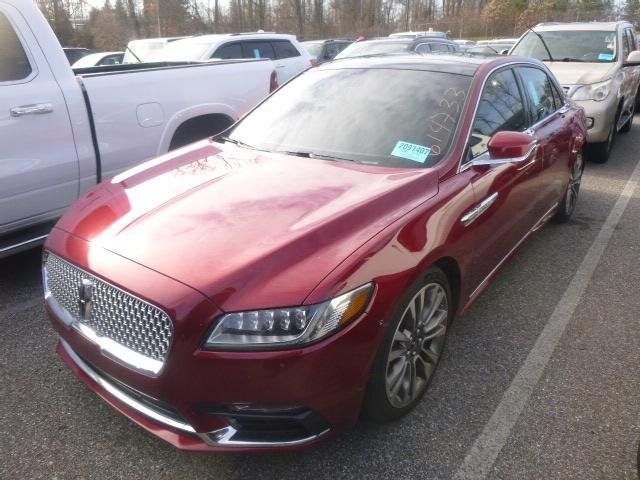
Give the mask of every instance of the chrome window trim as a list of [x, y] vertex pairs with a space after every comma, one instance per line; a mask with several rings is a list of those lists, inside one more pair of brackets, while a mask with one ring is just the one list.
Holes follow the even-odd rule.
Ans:
[[[466, 143], [468, 146], [473, 130], [473, 121], [475, 119], [479, 105], [480, 98], [490, 76], [494, 74], [499, 69], [508, 67], [521, 66], [536, 68], [544, 72], [552, 83], [554, 83], [560, 92], [564, 93], [563, 89], [555, 82], [552, 75], [550, 75], [547, 68], [536, 64], [519, 61], [502, 64], [494, 68], [488, 73], [483, 81], [480, 92], [480, 96], [476, 102], [472, 118], [472, 122], [467, 137]], [[528, 127], [525, 131], [525, 133], [535, 134], [536, 129], [544, 124], [553, 116], [557, 114], [560, 109], [557, 109], [547, 116]], [[464, 157], [460, 159], [457, 173], [461, 173], [471, 167], [473, 159], [465, 161]], [[565, 101], [562, 108], [569, 106], [565, 97]], [[468, 151], [465, 147], [465, 153]]]

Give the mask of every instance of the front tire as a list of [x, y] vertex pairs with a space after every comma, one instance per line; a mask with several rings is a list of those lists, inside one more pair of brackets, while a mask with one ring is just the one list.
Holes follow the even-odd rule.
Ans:
[[582, 177], [584, 169], [584, 162], [582, 153], [579, 152], [573, 165], [571, 177], [559, 206], [559, 209], [554, 218], [557, 223], [567, 223], [571, 218], [576, 206], [578, 200]]
[[453, 304], [449, 282], [446, 275], [438, 267], [431, 267], [407, 292], [389, 325], [385, 338], [380, 347], [375, 359], [364, 403], [363, 412], [367, 418], [377, 422], [383, 422], [400, 418], [414, 408], [424, 394], [440, 359], [453, 311]]
[[609, 160], [610, 156], [613, 146], [616, 130], [617, 116], [615, 122], [611, 126], [606, 141], [602, 142], [594, 143], [588, 145], [589, 159], [596, 163], [605, 163]]

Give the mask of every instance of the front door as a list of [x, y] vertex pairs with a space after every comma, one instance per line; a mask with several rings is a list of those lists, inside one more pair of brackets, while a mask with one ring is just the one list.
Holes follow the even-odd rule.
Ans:
[[78, 197], [78, 163], [73, 136], [64, 98], [33, 35], [24, 20], [16, 10], [0, 1], [0, 232], [12, 230], [57, 216]]
[[519, 243], [525, 238], [534, 223], [536, 201], [538, 194], [538, 180], [539, 166], [537, 150], [532, 151], [528, 160], [522, 162], [479, 166], [473, 165], [473, 160], [489, 157], [487, 145], [491, 137], [499, 131], [526, 131], [529, 125], [522, 88], [512, 68], [507, 67], [492, 74], [486, 81], [474, 120], [467, 161], [461, 168], [470, 168], [473, 174], [471, 180], [476, 201], [464, 225], [473, 232], [475, 240], [474, 263], [474, 285], [480, 287]]

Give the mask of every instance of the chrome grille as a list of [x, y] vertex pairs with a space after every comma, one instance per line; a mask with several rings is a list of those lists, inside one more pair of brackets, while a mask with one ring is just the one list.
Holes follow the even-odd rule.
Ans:
[[[64, 310], [79, 324], [90, 328], [98, 337], [107, 338], [125, 347], [129, 350], [158, 362], [163, 362], [167, 354], [173, 334], [173, 325], [168, 315], [158, 308], [96, 277], [53, 254], [47, 252], [44, 265], [45, 275], [45, 288]], [[85, 316], [81, 316], [80, 297], [81, 283], [84, 278], [90, 280], [95, 284], [91, 297], [91, 308]]]

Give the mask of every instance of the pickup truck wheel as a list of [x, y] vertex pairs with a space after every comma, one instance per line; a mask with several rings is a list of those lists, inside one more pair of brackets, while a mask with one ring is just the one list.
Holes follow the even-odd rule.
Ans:
[[554, 219], [557, 223], [567, 223], [570, 219], [575, 209], [579, 195], [580, 186], [584, 168], [584, 162], [582, 153], [579, 153], [574, 163], [571, 176], [557, 212]]
[[365, 417], [377, 422], [383, 422], [399, 418], [409, 412], [422, 398], [439, 362], [453, 312], [453, 305], [449, 281], [443, 271], [436, 267], [431, 267], [409, 290], [401, 302], [390, 324], [383, 342], [376, 356], [366, 395], [363, 411]]

